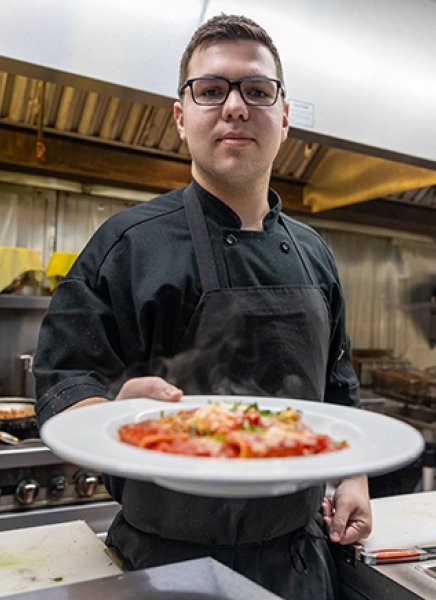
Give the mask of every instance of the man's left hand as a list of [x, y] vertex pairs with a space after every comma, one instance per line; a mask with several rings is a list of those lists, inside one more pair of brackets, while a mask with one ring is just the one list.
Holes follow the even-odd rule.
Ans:
[[325, 524], [331, 541], [343, 544], [349, 544], [354, 543], [366, 537], [370, 534], [372, 526], [372, 519], [368, 488], [367, 476], [359, 476], [344, 480], [338, 485], [332, 498], [325, 498], [322, 503], [322, 511]]

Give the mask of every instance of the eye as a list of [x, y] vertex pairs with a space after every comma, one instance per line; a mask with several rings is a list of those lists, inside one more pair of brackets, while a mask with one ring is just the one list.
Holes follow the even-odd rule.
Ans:
[[268, 99], [274, 98], [276, 93], [276, 87], [273, 82], [265, 81], [251, 81], [249, 82], [244, 82], [244, 86], [243, 89], [245, 96], [255, 99], [263, 98]]
[[194, 93], [196, 97], [205, 100], [218, 100], [222, 98], [226, 95], [227, 91], [227, 86], [226, 82], [218, 82], [215, 80], [196, 80], [194, 87]]
[[209, 97], [218, 97], [222, 95], [224, 91], [220, 88], [215, 86], [216, 87], [210, 87], [203, 90], [202, 89], [201, 95]]
[[257, 97], [264, 97], [268, 96], [267, 92], [264, 90], [260, 88], [250, 87], [248, 91], [246, 91], [246, 93], [248, 96]]

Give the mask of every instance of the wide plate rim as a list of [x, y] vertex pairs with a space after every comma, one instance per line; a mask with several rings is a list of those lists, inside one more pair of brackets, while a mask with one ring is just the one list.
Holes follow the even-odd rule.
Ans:
[[[295, 489], [321, 482], [340, 479], [364, 473], [378, 474], [399, 468], [413, 461], [422, 451], [424, 444], [421, 434], [411, 426], [391, 417], [356, 408], [289, 398], [202, 395], [198, 396], [184, 396], [180, 402], [172, 403], [158, 401], [148, 398], [140, 398], [97, 404], [58, 414], [43, 425], [40, 434], [43, 441], [56, 454], [65, 460], [110, 474], [142, 480], [165, 482], [189, 490], [198, 486], [216, 491], [216, 486], [229, 486], [229, 494], [232, 487], [240, 491], [241, 487], [263, 489], [265, 493], [275, 493], [273, 487]], [[288, 406], [298, 409], [309, 422], [314, 415], [334, 426], [344, 422], [352, 433], [357, 429], [357, 447], [333, 453], [304, 457], [261, 459], [219, 459], [166, 455], [129, 446], [113, 438], [114, 427], [151, 411], [161, 410], [168, 411], [216, 400], [251, 402], [255, 401], [261, 406], [278, 409]], [[395, 440], [395, 433], [402, 441], [395, 452], [391, 451]], [[383, 448], [388, 448], [387, 456], [381, 456]]]

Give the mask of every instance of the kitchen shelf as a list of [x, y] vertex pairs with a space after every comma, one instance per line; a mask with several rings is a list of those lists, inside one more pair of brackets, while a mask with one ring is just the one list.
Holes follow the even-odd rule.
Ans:
[[13, 309], [36, 310], [46, 310], [48, 307], [52, 296], [30, 296], [15, 294], [0, 294], [0, 309]]

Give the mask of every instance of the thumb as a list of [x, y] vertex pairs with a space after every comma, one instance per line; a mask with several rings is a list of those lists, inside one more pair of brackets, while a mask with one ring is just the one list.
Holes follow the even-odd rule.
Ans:
[[150, 377], [146, 377], [132, 378], [124, 383], [116, 399], [123, 399], [145, 397], [152, 398], [158, 400], [177, 402], [182, 397], [183, 391], [159, 377], [152, 376]]
[[158, 400], [171, 401], [179, 401], [183, 394], [182, 390], [160, 378], [156, 378], [156, 381], [151, 391], [150, 396], [151, 397]]

